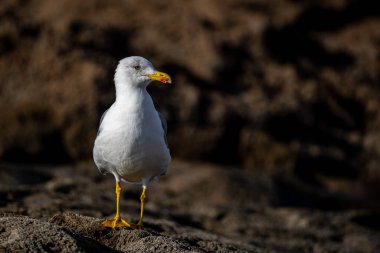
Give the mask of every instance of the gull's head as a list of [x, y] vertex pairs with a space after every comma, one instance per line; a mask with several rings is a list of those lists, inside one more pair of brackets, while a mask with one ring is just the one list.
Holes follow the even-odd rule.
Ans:
[[146, 87], [150, 82], [154, 81], [158, 81], [162, 83], [171, 83], [171, 79], [169, 75], [165, 73], [155, 70], [151, 62], [142, 57], [136, 56], [132, 56], [120, 60], [118, 65], [116, 69], [115, 78], [115, 82], [125, 85], [131, 85], [137, 87]]

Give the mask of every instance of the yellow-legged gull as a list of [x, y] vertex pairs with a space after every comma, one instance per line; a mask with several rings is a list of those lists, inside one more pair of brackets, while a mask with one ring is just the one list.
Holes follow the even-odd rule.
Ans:
[[[149, 83], [154, 80], [164, 83], [171, 83], [171, 79], [169, 75], [155, 70], [153, 66], [149, 61], [142, 57], [132, 56], [120, 60], [116, 70], [114, 79], [116, 90], [116, 100], [108, 110], [102, 116], [98, 133], [94, 146], [93, 153], [94, 161], [101, 173], [112, 173], [116, 180], [116, 216], [112, 219], [103, 221], [102, 225], [108, 227], [142, 227], [142, 223], [148, 183], [153, 179], [165, 173], [169, 165], [171, 158], [166, 139], [166, 122], [160, 113], [156, 111], [155, 107], [151, 98], [146, 89]], [[120, 218], [120, 194], [121, 190], [120, 181], [124, 181], [142, 184], [140, 219], [136, 225], [131, 224]]]

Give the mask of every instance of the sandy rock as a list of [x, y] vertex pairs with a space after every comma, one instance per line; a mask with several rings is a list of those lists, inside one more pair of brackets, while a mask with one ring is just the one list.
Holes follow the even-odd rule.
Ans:
[[[7, 252], [22, 252], [26, 251], [37, 252], [145, 252], [202, 252], [206, 251], [229, 252], [232, 250], [235, 252], [260, 252], [249, 246], [245, 249], [241, 245], [223, 242], [223, 238], [203, 232], [190, 230], [185, 233], [180, 229], [174, 233], [157, 232], [153, 230], [140, 230], [120, 229], [114, 230], [100, 226], [100, 220], [72, 213], [64, 213], [53, 216], [48, 223], [27, 217], [23, 216], [6, 216], [0, 218], [0, 250]], [[164, 226], [159, 223], [155, 223], [156, 229], [162, 230]]]
[[0, 218], [0, 250], [7, 252], [25, 252], [29, 251], [34, 252], [87, 252], [99, 250], [106, 250], [106, 252], [110, 251], [109, 249], [87, 238], [74, 235], [69, 231], [68, 231], [63, 228], [50, 223], [22, 216], [6, 216]]
[[[114, 179], [111, 175], [105, 176], [100, 174], [92, 163], [84, 163], [80, 165], [52, 167], [48, 166], [22, 166], [0, 165], [0, 248], [11, 252], [22, 247], [29, 247], [38, 252], [44, 247], [51, 247], [52, 251], [64, 251], [66, 246], [72, 247], [74, 251], [83, 252], [106, 251], [141, 252], [147, 251], [192, 252], [335, 252], [353, 247], [360, 252], [379, 251], [380, 225], [380, 214], [376, 210], [356, 209], [365, 200], [337, 194], [313, 188], [288, 176], [272, 180], [265, 174], [261, 175], [249, 170], [174, 160], [168, 174], [149, 187], [143, 231], [124, 229], [112, 230], [100, 226], [101, 219], [113, 216], [115, 211]], [[140, 187], [123, 184], [121, 198], [121, 216], [134, 224], [138, 220]], [[61, 236], [66, 243], [62, 245], [61, 240], [40, 239], [39, 238]]]

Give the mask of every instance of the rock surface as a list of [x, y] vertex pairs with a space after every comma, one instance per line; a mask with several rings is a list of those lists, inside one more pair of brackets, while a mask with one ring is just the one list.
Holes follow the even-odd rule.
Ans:
[[[335, 211], [319, 210], [302, 207], [286, 207], [278, 204], [278, 182], [256, 174], [251, 171], [234, 168], [223, 168], [207, 164], [185, 162], [176, 160], [173, 164], [168, 174], [149, 187], [144, 226], [146, 230], [112, 229], [100, 227], [101, 218], [113, 217], [115, 201], [113, 177], [100, 175], [93, 164], [86, 163], [68, 167], [33, 167], [0, 165], [0, 252], [14, 252], [28, 250], [35, 252], [222, 252], [356, 252], [371, 253], [380, 251], [380, 212], [374, 210], [356, 209]], [[129, 222], [136, 222], [138, 218], [140, 189], [132, 185], [123, 185], [121, 204], [121, 215]], [[312, 200], [315, 194], [295, 185], [293, 191], [299, 191]], [[338, 196], [319, 196], [321, 201], [343, 201]]]
[[[235, 243], [214, 235], [194, 229], [177, 229], [176, 226], [180, 226], [167, 221], [162, 221], [151, 224], [147, 222], [148, 226], [154, 226], [155, 230], [136, 230], [122, 229], [114, 230], [101, 227], [99, 222], [102, 220], [71, 213], [64, 213], [53, 216], [49, 222], [43, 221], [21, 216], [12, 216], [0, 218], [1, 223], [0, 228], [1, 232], [0, 237], [0, 250], [2, 249], [6, 252], [20, 252], [24, 251], [33, 252], [203, 252], [207, 251], [228, 252], [248, 252], [257, 251], [254, 247], [247, 245]], [[158, 229], [163, 231], [159, 233], [154, 231]]]

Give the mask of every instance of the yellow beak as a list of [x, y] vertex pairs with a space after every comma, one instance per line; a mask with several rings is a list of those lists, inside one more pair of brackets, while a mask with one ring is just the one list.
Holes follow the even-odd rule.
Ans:
[[168, 74], [158, 71], [156, 71], [152, 74], [147, 75], [150, 79], [158, 81], [164, 83], [171, 83], [172, 81], [171, 82], [171, 78]]

